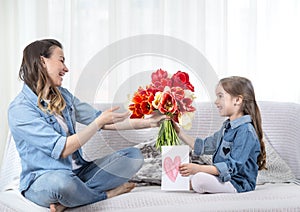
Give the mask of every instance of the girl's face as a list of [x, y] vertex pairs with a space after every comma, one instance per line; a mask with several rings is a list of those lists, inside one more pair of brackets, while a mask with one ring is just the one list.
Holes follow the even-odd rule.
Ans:
[[218, 109], [220, 116], [229, 117], [230, 120], [233, 120], [243, 115], [240, 111], [240, 107], [242, 99], [239, 97], [233, 97], [224, 90], [221, 84], [218, 84], [218, 85], [216, 89], [216, 98], [217, 96], [215, 103]]
[[50, 57], [51, 58], [48, 58], [42, 57], [43, 64], [44, 66], [47, 70], [47, 72], [52, 82], [52, 85], [55, 86], [60, 86], [62, 85], [63, 77], [65, 74], [65, 73], [69, 71], [65, 64], [64, 63], [65, 61], [64, 54], [61, 48], [57, 47], [54, 47], [53, 51]]

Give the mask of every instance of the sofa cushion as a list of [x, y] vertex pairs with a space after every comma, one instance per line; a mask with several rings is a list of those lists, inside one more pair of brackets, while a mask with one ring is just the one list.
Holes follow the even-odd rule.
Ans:
[[296, 177], [293, 173], [290, 167], [287, 163], [278, 153], [270, 143], [270, 142], [267, 136], [264, 136], [264, 141], [266, 149], [267, 170], [260, 170], [258, 173], [257, 184], [272, 183], [278, 183], [295, 182], [297, 181]]

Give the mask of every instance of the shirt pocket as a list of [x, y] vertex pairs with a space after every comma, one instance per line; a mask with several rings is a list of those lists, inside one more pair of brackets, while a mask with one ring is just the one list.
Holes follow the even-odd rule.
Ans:
[[46, 117], [45, 118], [48, 124], [52, 126], [56, 132], [57, 131], [58, 133], [62, 133], [62, 129], [60, 125], [54, 115], [50, 115]]
[[220, 148], [219, 153], [220, 151], [220, 156], [225, 159], [229, 157], [230, 155], [233, 143], [234, 142], [229, 142], [225, 140], [223, 140], [221, 145]]

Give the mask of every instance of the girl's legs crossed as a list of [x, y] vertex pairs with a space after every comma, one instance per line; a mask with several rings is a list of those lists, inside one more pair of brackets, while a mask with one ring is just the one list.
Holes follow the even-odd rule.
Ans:
[[235, 193], [237, 192], [233, 185], [229, 182], [220, 182], [216, 176], [209, 174], [201, 172], [200, 172], [191, 177], [191, 185], [194, 191], [195, 191], [198, 193]]

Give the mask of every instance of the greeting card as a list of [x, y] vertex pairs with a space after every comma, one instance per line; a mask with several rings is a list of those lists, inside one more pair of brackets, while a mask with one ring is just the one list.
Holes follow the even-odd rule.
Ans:
[[185, 163], [189, 163], [189, 146], [185, 145], [179, 145], [177, 146], [162, 146], [162, 174], [161, 189], [163, 190], [174, 191], [185, 190], [189, 190], [190, 186], [189, 185], [189, 177], [184, 177], [180, 175], [179, 170], [179, 165]]

